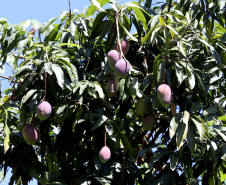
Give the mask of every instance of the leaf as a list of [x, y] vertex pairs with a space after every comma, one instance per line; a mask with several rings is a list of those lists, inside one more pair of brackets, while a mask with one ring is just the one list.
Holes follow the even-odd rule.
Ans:
[[22, 22], [18, 24], [17, 24], [15, 28], [19, 31], [23, 30], [27, 30], [27, 29], [31, 24], [31, 20], [27, 20], [27, 21]]
[[170, 122], [169, 133], [171, 140], [173, 138], [176, 133], [177, 128], [180, 122], [182, 117], [182, 113], [179, 113], [177, 114], [172, 118]]
[[98, 8], [92, 4], [91, 4], [86, 12], [85, 18], [86, 17], [88, 17], [93, 15]]
[[163, 78], [164, 76], [166, 63], [164, 62], [163, 62], [159, 65], [157, 75], [157, 83], [160, 84], [163, 82]]
[[163, 30], [164, 36], [164, 37], [166, 44], [167, 48], [170, 48], [171, 42], [170, 36], [168, 30], [166, 28]]
[[60, 43], [55, 45], [56, 46], [69, 46], [81, 48], [83, 46], [76, 45], [78, 44], [66, 43]]
[[101, 7], [100, 3], [96, 0], [90, 0], [93, 5], [97, 8], [104, 12], [106, 11]]
[[26, 101], [38, 90], [36, 89], [32, 89], [30, 90], [26, 93], [27, 94], [23, 96], [22, 100], [21, 100], [23, 104], [27, 102]]
[[52, 64], [52, 69], [55, 74], [55, 75], [57, 79], [58, 84], [62, 89], [64, 86], [64, 75], [63, 71], [59, 65], [57, 64]]
[[204, 124], [199, 122], [193, 118], [190, 119], [194, 122], [194, 123], [196, 126], [198, 130], [198, 132], [201, 138], [204, 138], [205, 136], [205, 128]]
[[143, 13], [140, 9], [140, 6], [139, 8], [135, 7], [132, 7], [132, 9], [133, 9], [138, 20], [140, 20], [143, 24], [145, 30], [147, 30], [148, 29], [146, 23], [147, 22], [145, 17]]
[[116, 118], [118, 122], [113, 122], [114, 130], [115, 132], [119, 134], [120, 138], [121, 141], [124, 147], [125, 153], [126, 151], [131, 149], [131, 145], [125, 133], [118, 124], [119, 123], [121, 123], [122, 124], [120, 119]]
[[121, 22], [120, 20], [119, 23], [121, 27], [122, 27], [127, 34], [133, 41], [138, 42], [137, 38], [134, 37], [124, 26]]
[[185, 138], [186, 138], [187, 134], [187, 125], [183, 122], [181, 122], [178, 126], [177, 130], [176, 139], [177, 148], [178, 150], [183, 146]]
[[[180, 35], [178, 33], [174, 28], [169, 25], [166, 26], [169, 28], [170, 32], [171, 31], [176, 35]], [[173, 35], [172, 38], [174, 38]]]
[[179, 157], [177, 153], [173, 152], [170, 152], [169, 157], [170, 155], [170, 167], [173, 172], [176, 168], [178, 163], [178, 161]]
[[212, 78], [211, 76], [209, 83], [211, 84], [222, 78], [223, 74], [221, 70], [220, 72], [219, 69], [213, 76]]
[[145, 154], [153, 148], [154, 148], [155, 145], [153, 143], [152, 145], [148, 145], [147, 147], [143, 149], [138, 153], [137, 158], [145, 156]]
[[33, 19], [32, 18], [31, 23], [33, 28], [35, 28], [39, 29], [42, 25], [43, 24], [38, 21]]
[[161, 150], [156, 152], [156, 153], [152, 159], [149, 165], [149, 168], [153, 168], [155, 163], [158, 161], [160, 161], [162, 157], [163, 157], [169, 154], [169, 153], [170, 152], [165, 149], [161, 149]]
[[52, 67], [52, 63], [50, 62], [46, 62], [44, 65], [45, 71], [51, 75], [53, 74]]
[[181, 84], [182, 83], [185, 78], [186, 80], [187, 75], [184, 74], [184, 71], [183, 67], [182, 67], [175, 62], [174, 68], [175, 68], [177, 78], [179, 83]]
[[186, 57], [187, 57], [187, 49], [186, 45], [182, 42], [180, 40], [179, 44], [179, 48], [182, 54]]
[[88, 86], [88, 82], [84, 83], [80, 86], [79, 95], [82, 95], [85, 90]]
[[30, 39], [31, 38], [27, 38], [25, 39], [20, 41], [18, 45], [18, 49], [17, 53], [18, 51], [18, 57], [21, 53], [21, 51], [22, 53], [24, 49]]
[[102, 115], [96, 122], [93, 126], [91, 130], [92, 131], [98, 128], [99, 127], [109, 119], [104, 115]]
[[4, 154], [7, 152], [10, 147], [10, 130], [7, 123], [8, 119], [8, 112], [9, 111], [5, 110], [5, 125], [4, 130], [5, 134], [4, 143]]
[[105, 96], [104, 92], [102, 88], [99, 83], [95, 82], [93, 84], [95, 88], [95, 89], [98, 93], [99, 97], [103, 99]]
[[218, 117], [218, 120], [225, 121], [226, 121], [226, 115]]
[[45, 23], [43, 24], [45, 25], [41, 26], [40, 30], [39, 28], [39, 33], [42, 33], [47, 30], [50, 25], [57, 19], [58, 19], [58, 17], [54, 17], [56, 18], [53, 18], [49, 20]]
[[195, 143], [196, 141], [194, 133], [189, 123], [188, 126], [188, 130], [186, 140], [188, 144], [188, 146], [192, 154], [194, 153], [195, 147]]
[[149, 37], [150, 38], [153, 31], [156, 27], [155, 27], [159, 19], [159, 16], [161, 15], [156, 15], [153, 17], [152, 18], [148, 24], [151, 22], [150, 30], [148, 32], [142, 40], [141, 43], [141, 45], [145, 44], [147, 41], [148, 39], [149, 41]]
[[45, 40], [43, 41], [54, 41], [56, 39], [58, 32], [60, 28], [59, 24], [58, 26], [57, 24], [50, 32], [49, 34], [45, 36]]

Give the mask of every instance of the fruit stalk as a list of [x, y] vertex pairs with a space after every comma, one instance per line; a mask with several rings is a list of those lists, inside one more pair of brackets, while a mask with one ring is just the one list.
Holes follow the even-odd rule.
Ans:
[[118, 15], [118, 14], [117, 12], [116, 19], [116, 25], [117, 33], [117, 37], [119, 48], [120, 54], [122, 57], [123, 59], [124, 57], [124, 53], [123, 55], [122, 48], [120, 38], [119, 29], [118, 18], [119, 20]]
[[45, 91], [43, 100], [45, 101], [46, 95], [46, 94], [47, 84], [46, 86], [47, 82], [46, 84], [47, 78], [47, 74], [45, 70]]
[[105, 148], [107, 146], [106, 143], [106, 139], [107, 129], [105, 124], [105, 135], [104, 144]]

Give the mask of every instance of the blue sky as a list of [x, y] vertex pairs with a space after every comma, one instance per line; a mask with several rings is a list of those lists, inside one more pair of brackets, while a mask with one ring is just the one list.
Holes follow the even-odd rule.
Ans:
[[[24, 21], [31, 19], [33, 19], [37, 20], [42, 23], [44, 23], [50, 19], [55, 17], [59, 15], [63, 10], [69, 10], [69, 7], [68, 0], [40, 0], [36, 1], [24, 0], [3, 0], [2, 2], [1, 0], [0, 13], [0, 18], [4, 17], [8, 19], [9, 23], [13, 24], [17, 24]], [[75, 9], [82, 11], [86, 7], [88, 8], [90, 4], [91, 4], [89, 0], [71, 0], [71, 8], [72, 12]], [[1, 81], [1, 90], [4, 91], [7, 87], [8, 89], [9, 85], [6, 80], [0, 79]], [[5, 68], [4, 76], [8, 76], [12, 75], [11, 68], [6, 65]], [[10, 176], [11, 176], [11, 170], [10, 168], [4, 181], [4, 185], [8, 184]], [[123, 4], [130, 1], [131, 0], [120, 0], [122, 1], [115, 0], [116, 2], [120, 2], [120, 4]], [[36, 185], [38, 181], [34, 180], [29, 183], [29, 185]], [[138, 0], [133, 0], [136, 1]]]

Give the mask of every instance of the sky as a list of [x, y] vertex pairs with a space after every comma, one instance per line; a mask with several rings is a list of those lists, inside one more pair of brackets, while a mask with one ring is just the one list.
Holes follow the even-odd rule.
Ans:
[[[7, 18], [9, 23], [13, 24], [17, 24], [30, 19], [34, 19], [42, 23], [44, 23], [50, 19], [56, 17], [64, 10], [69, 10], [69, 5], [68, 0], [40, 0], [36, 1], [24, 0], [1, 0], [0, 13], [0, 18]], [[86, 7], [88, 8], [90, 4], [91, 4], [89, 0], [70, 0], [71, 2], [71, 8], [72, 12], [75, 9], [82, 11]], [[4, 79], [0, 78], [1, 82], [1, 91], [3, 92], [5, 89], [9, 87], [7, 80], [2, 80]], [[5, 71], [4, 73], [0, 73], [0, 75], [8, 76], [12, 75], [11, 68], [6, 65], [5, 67]], [[9, 179], [11, 175], [11, 170], [10, 168], [3, 183], [0, 182], [0, 184], [4, 184], [6, 185], [9, 183]], [[130, 1], [131, 0], [115, 0], [116, 2], [120, 2], [120, 4], [123, 4]], [[34, 180], [29, 183], [29, 185], [37, 185], [37, 181]]]

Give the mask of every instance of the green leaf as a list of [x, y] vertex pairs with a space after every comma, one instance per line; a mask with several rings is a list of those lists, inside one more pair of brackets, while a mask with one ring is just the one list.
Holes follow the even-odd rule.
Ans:
[[177, 31], [171, 26], [169, 25], [166, 26], [169, 28], [170, 32], [171, 30], [175, 35], [179, 35]]
[[149, 39], [151, 36], [153, 31], [156, 27], [156, 25], [159, 20], [160, 15], [156, 15], [154, 16], [153, 16], [151, 20], [150, 20], [148, 24], [151, 23], [150, 29], [143, 39], [142, 38], [141, 45], [142, 45], [146, 43]]
[[225, 121], [226, 121], [226, 115], [218, 117], [218, 120]]
[[140, 20], [143, 24], [145, 30], [147, 30], [148, 29], [146, 23], [147, 22], [145, 17], [143, 13], [140, 9], [140, 6], [139, 8], [135, 7], [132, 7], [132, 9], [133, 9], [138, 20]]
[[187, 134], [187, 125], [183, 122], [181, 122], [178, 126], [177, 130], [176, 139], [177, 148], [179, 151], [182, 146], [183, 146], [185, 138], [186, 138]]
[[174, 68], [175, 68], [177, 78], [179, 83], [181, 84], [183, 81], [183, 80], [187, 78], [187, 76], [184, 72], [184, 71], [183, 67], [179, 65], [179, 64], [175, 62]]
[[171, 140], [173, 138], [176, 133], [177, 128], [180, 122], [182, 117], [182, 113], [179, 113], [177, 114], [172, 118], [170, 122], [169, 133]]
[[10, 147], [10, 130], [7, 123], [8, 119], [8, 112], [9, 111], [5, 110], [5, 123], [4, 130], [5, 134], [4, 143], [4, 153], [6, 153]]
[[178, 161], [179, 157], [177, 153], [173, 152], [170, 152], [169, 157], [170, 155], [170, 167], [173, 172], [176, 168], [178, 163]]
[[104, 12], [106, 11], [102, 8], [100, 3], [96, 0], [90, 0], [93, 5], [97, 8]]
[[66, 43], [60, 43], [55, 45], [56, 46], [69, 46], [81, 48], [83, 46], [76, 45], [78, 44]]
[[165, 149], [161, 149], [161, 150], [156, 152], [156, 153], [152, 159], [149, 165], [149, 168], [153, 168], [155, 163], [158, 161], [160, 161], [162, 157], [163, 157], [169, 154], [169, 153], [170, 152]]
[[36, 92], [37, 92], [37, 89], [33, 89], [29, 90], [26, 94], [27, 95], [24, 95], [21, 101], [23, 104], [26, 103], [27, 100]]
[[126, 151], [131, 149], [131, 145], [124, 131], [118, 124], [118, 123], [122, 124], [120, 119], [117, 118], [117, 122], [113, 122], [114, 130], [115, 132], [119, 134], [120, 139], [124, 147], [125, 153]]
[[191, 119], [194, 123], [196, 126], [198, 130], [198, 132], [201, 138], [204, 138], [205, 136], [205, 131], [206, 133], [205, 129], [205, 125], [202, 123], [197, 121], [196, 119], [192, 118]]
[[27, 30], [27, 29], [31, 24], [31, 20], [26, 20], [28, 21], [25, 21], [21, 23], [17, 24], [15, 28], [19, 31], [23, 30]]
[[48, 62], [44, 64], [45, 71], [51, 75], [53, 74], [52, 67], [52, 63], [50, 62]]
[[60, 66], [57, 64], [52, 64], [52, 69], [55, 74], [55, 75], [57, 79], [58, 84], [62, 89], [64, 86], [64, 73]]
[[33, 28], [39, 28], [37, 29], [41, 28], [42, 25], [43, 24], [38, 21], [33, 19], [32, 18], [31, 23]]
[[170, 48], [171, 42], [169, 31], [165, 28], [163, 31], [164, 35], [164, 37], [166, 44], [167, 48]]
[[102, 88], [99, 83], [95, 82], [93, 84], [95, 88], [95, 89], [98, 93], [99, 97], [103, 99], [105, 96], [104, 92]]
[[92, 131], [98, 128], [99, 127], [109, 119], [104, 115], [102, 115], [96, 122], [91, 129], [91, 131]]
[[143, 149], [138, 153], [137, 158], [145, 156], [145, 154], [153, 148], [154, 148], [155, 145], [153, 143], [152, 145], [148, 145], [147, 147]]
[[187, 49], [186, 45], [182, 42], [180, 40], [179, 44], [179, 48], [182, 54], [186, 57], [187, 57]]
[[133, 41], [138, 42], [137, 38], [134, 37], [124, 26], [121, 22], [120, 20], [119, 23], [122, 28], [123, 28], [126, 33]]
[[39, 30], [40, 33], [42, 33], [47, 30], [50, 25], [57, 19], [58, 19], [58, 17], [54, 17], [56, 18], [53, 18], [49, 20], [45, 23], [44, 22], [44, 26], [43, 24]]
[[86, 12], [86, 16], [84, 17], [88, 17], [93, 15], [98, 8], [92, 4], [91, 4]]
[[194, 133], [189, 123], [188, 126], [188, 130], [186, 140], [188, 144], [188, 146], [192, 154], [194, 153], [195, 147], [195, 143], [196, 141]]
[[26, 38], [26, 39], [20, 41], [18, 45], [18, 50], [17, 53], [18, 51], [18, 56], [22, 53], [24, 49], [28, 42], [29, 42], [30, 38]]
[[165, 70], [166, 63], [164, 62], [163, 62], [159, 65], [157, 75], [157, 83], [159, 84], [163, 83]]
[[80, 86], [79, 95], [82, 95], [85, 90], [88, 86], [88, 82], [84, 83]]
[[54, 41], [55, 40], [57, 35], [60, 28], [59, 24], [58, 26], [57, 24], [45, 38], [45, 41]]

